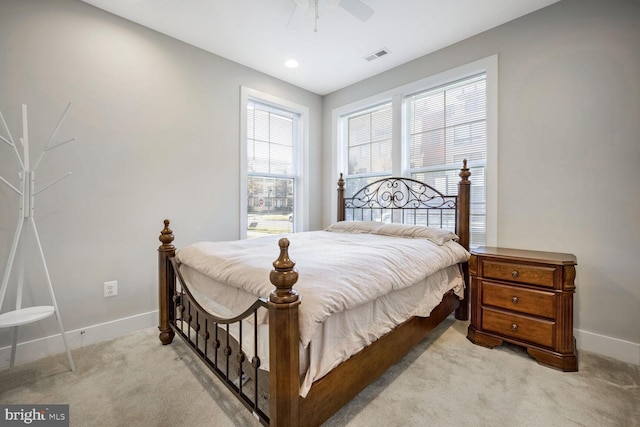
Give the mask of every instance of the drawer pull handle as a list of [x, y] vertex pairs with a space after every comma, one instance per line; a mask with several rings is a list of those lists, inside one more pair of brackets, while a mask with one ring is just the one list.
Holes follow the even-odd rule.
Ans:
[[519, 276], [519, 272], [517, 270], [513, 270], [511, 274], [513, 278], [517, 278]]
[[514, 323], [514, 324], [511, 325], [511, 329], [514, 331], [517, 331], [518, 329], [518, 325]]
[[519, 300], [517, 296], [513, 296], [515, 297], [512, 297], [512, 301], [515, 305], [516, 304], [520, 301]]

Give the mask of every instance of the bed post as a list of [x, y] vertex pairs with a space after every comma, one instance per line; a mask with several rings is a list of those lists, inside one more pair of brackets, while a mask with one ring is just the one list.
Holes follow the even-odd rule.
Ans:
[[337, 192], [337, 221], [339, 222], [345, 220], [344, 192], [344, 186], [345, 182], [343, 178], [343, 174], [341, 172], [337, 185], [338, 185]]
[[[457, 215], [458, 217], [456, 234], [458, 234], [460, 243], [465, 249], [469, 250], [470, 238], [470, 192], [471, 184], [469, 180], [470, 172], [467, 166], [467, 160], [465, 159], [459, 174], [461, 179], [458, 185], [458, 192]], [[469, 264], [466, 262], [462, 264], [463, 276], [465, 283], [464, 298], [460, 305], [456, 310], [455, 315], [456, 319], [461, 320], [469, 320], [469, 291], [470, 287], [469, 274]]]
[[273, 269], [270, 274], [270, 281], [276, 287], [270, 295], [268, 304], [269, 314], [270, 393], [270, 426], [299, 426], [299, 394], [300, 386], [298, 309], [300, 302], [298, 292], [292, 288], [298, 279], [298, 274], [295, 268], [295, 262], [289, 258], [288, 250], [289, 242], [288, 238], [281, 238], [279, 242], [280, 254], [277, 260], [273, 262]]
[[170, 259], [175, 256], [175, 247], [172, 243], [174, 239], [173, 233], [169, 226], [170, 220], [164, 219], [164, 226], [159, 238], [162, 244], [158, 249], [159, 257], [159, 324], [158, 328], [160, 331], [159, 338], [163, 345], [171, 344], [175, 334], [171, 328], [169, 322], [174, 317], [173, 308], [173, 297], [175, 290], [175, 276]]

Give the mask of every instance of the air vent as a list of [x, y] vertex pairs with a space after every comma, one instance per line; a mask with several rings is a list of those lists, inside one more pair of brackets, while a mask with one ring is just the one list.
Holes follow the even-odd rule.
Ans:
[[391, 52], [387, 49], [387, 48], [383, 48], [371, 54], [366, 56], [364, 59], [370, 62], [387, 54]]

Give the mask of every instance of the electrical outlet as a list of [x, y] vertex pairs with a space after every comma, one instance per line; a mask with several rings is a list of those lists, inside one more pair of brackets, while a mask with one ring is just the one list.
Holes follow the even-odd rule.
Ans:
[[109, 282], [104, 282], [104, 297], [112, 297], [116, 296], [118, 292], [117, 289], [117, 281], [107, 281]]

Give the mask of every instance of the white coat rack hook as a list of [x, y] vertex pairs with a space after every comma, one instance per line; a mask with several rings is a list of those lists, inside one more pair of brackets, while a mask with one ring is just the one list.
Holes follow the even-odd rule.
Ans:
[[[50, 150], [58, 147], [67, 143], [75, 141], [77, 138], [73, 138], [55, 145], [51, 146], [53, 140], [57, 134], [71, 106], [70, 102], [65, 109], [50, 137], [40, 155], [33, 169], [36, 170], [43, 158], [46, 152]], [[25, 108], [27, 107], [23, 106]]]
[[24, 165], [21, 158], [16, 146], [9, 129], [3, 116], [0, 110], [0, 120], [8, 137], [8, 139], [0, 135], [0, 139], [5, 142], [12, 147], [15, 156], [21, 168], [24, 169]]

